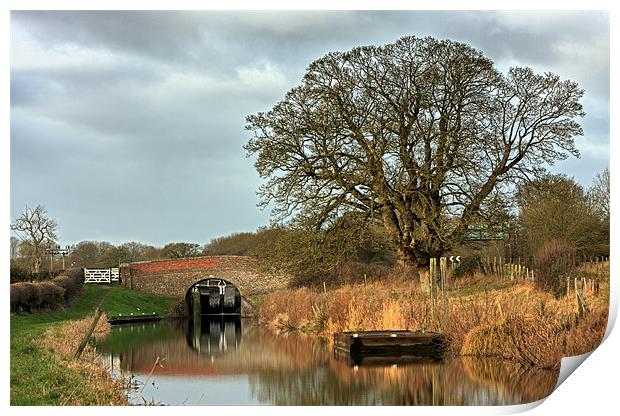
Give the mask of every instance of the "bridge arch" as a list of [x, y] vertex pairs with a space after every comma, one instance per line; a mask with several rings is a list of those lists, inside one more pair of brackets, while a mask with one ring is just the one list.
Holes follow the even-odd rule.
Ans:
[[221, 277], [211, 275], [192, 284], [187, 290], [185, 294], [185, 301], [189, 316], [218, 315], [234, 315], [239, 316], [241, 313], [241, 294], [239, 288], [231, 282]]
[[291, 280], [290, 276], [274, 272], [266, 272], [260, 269], [255, 259], [244, 256], [204, 256], [187, 258], [128, 263], [122, 264], [120, 272], [122, 284], [131, 289], [151, 294], [174, 297], [181, 299], [185, 296], [187, 289], [195, 283], [211, 275], [219, 277], [233, 283], [245, 297], [266, 293], [286, 288]]
[[254, 314], [254, 307], [247, 299], [253, 296], [267, 293], [287, 288], [291, 280], [291, 276], [274, 271], [267, 272], [259, 268], [255, 259], [245, 256], [203, 256], [197, 257], [127, 263], [121, 265], [120, 276], [121, 283], [128, 288], [142, 292], [157, 295], [178, 298], [179, 302], [171, 313], [175, 316], [188, 316], [188, 311], [185, 302], [188, 288], [211, 275], [218, 277], [232, 283], [241, 293], [242, 315], [250, 316]]

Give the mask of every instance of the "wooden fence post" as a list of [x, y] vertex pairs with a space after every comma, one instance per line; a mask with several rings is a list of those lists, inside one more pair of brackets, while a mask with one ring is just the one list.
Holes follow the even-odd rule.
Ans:
[[582, 277], [582, 292], [584, 295], [585, 297], [587, 287], [586, 284], [586, 278], [584, 277]]
[[444, 312], [442, 320], [442, 326], [444, 325], [447, 319], [448, 315], [448, 278], [447, 257], [440, 257], [440, 268], [442, 287], [442, 291], [444, 306]]
[[74, 355], [74, 360], [80, 357], [89, 340], [90, 339], [103, 312], [102, 306], [107, 296], [107, 292], [99, 303], [97, 307], [95, 312], [95, 316], [85, 336], [82, 340], [77, 349]]
[[433, 324], [435, 320], [435, 268], [436, 258], [429, 258], [429, 286], [430, 292], [431, 314], [431, 324]]
[[574, 279], [574, 290], [576, 295], [578, 295], [578, 280], [576, 276]]

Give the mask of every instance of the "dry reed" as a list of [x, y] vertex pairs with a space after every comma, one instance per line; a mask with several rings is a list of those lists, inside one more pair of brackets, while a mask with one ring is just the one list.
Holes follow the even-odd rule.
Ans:
[[347, 284], [327, 291], [304, 288], [284, 290], [267, 295], [258, 312], [260, 322], [278, 330], [298, 330], [331, 337], [334, 332], [385, 329], [424, 329], [443, 332], [449, 337], [451, 354], [507, 358], [529, 365], [544, 368], [552, 368], [558, 364], [562, 356], [585, 352], [596, 347], [604, 335], [608, 303], [608, 283], [601, 285], [601, 295], [588, 297], [590, 312], [581, 318], [577, 318], [574, 298], [565, 296], [559, 299], [527, 282], [499, 282], [477, 274], [467, 282], [461, 282], [458, 288], [450, 292], [447, 316], [444, 316], [444, 306], [439, 300], [434, 317], [428, 294], [422, 290], [420, 284], [410, 279], [390, 279], [383, 283], [375, 281], [369, 283]]
[[[86, 375], [82, 384], [75, 385], [72, 390], [66, 392], [61, 399], [61, 405], [127, 405], [128, 401], [125, 386], [123, 380], [115, 380], [104, 366], [100, 364], [96, 350], [93, 346], [87, 345], [80, 359], [72, 359], [73, 355], [92, 322], [94, 317], [90, 316], [79, 321], [71, 321], [48, 328], [40, 342], [44, 348], [60, 358], [67, 367]], [[93, 338], [103, 338], [109, 333], [110, 327], [104, 315], [99, 321], [93, 332]], [[91, 401], [84, 403], [79, 390], [87, 390]]]

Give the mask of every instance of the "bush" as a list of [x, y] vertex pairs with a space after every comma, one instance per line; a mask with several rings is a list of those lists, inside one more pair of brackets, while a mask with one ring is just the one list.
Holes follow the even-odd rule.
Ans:
[[60, 287], [64, 290], [64, 304], [66, 305], [70, 303], [78, 297], [81, 292], [82, 287], [81, 283], [67, 276], [58, 276], [52, 280], [52, 283]]
[[52, 282], [65, 290], [64, 295], [64, 303], [68, 304], [74, 301], [82, 293], [84, 281], [83, 276], [83, 272], [80, 268], [67, 271], [63, 272], [65, 274], [55, 277]]
[[504, 319], [475, 327], [465, 335], [460, 355], [484, 357], [492, 357], [515, 360], [527, 366], [532, 366], [542, 368], [554, 368], [560, 364], [563, 348], [561, 334], [554, 322], [547, 317], [535, 316], [524, 316], [510, 315]]
[[66, 272], [65, 270], [64, 275], [69, 277], [79, 283], [82, 284], [84, 283], [84, 273], [82, 269], [72, 269], [67, 271]]
[[51, 282], [40, 282], [36, 286], [38, 293], [38, 300], [37, 305], [39, 309], [55, 309], [59, 307], [64, 305], [64, 298], [65, 290], [61, 287]]
[[32, 273], [33, 280], [38, 281], [43, 281], [52, 279], [57, 276], [64, 274], [66, 272], [63, 270], [57, 270], [53, 271], [40, 271], [37, 273]]
[[557, 297], [566, 293], [566, 277], [574, 273], [576, 265], [576, 250], [564, 240], [552, 240], [545, 243], [536, 253], [534, 258], [536, 270], [536, 284], [542, 289], [551, 292]]
[[33, 272], [31, 273], [33, 282], [34, 281], [41, 281], [46, 280], [52, 278], [52, 276], [50, 272], [46, 271], [40, 271], [38, 272]]
[[32, 273], [24, 268], [17, 266], [10, 266], [10, 283], [25, 282], [29, 282], [32, 278]]
[[452, 277], [457, 278], [468, 275], [472, 275], [479, 271], [481, 262], [480, 256], [474, 255], [462, 258], [455, 269], [453, 270]]
[[38, 291], [35, 284], [26, 282], [21, 282], [17, 283], [11, 284], [10, 295], [11, 312], [30, 312], [37, 308], [38, 304]]
[[83, 289], [83, 274], [82, 270], [70, 270], [62, 276], [55, 277], [53, 280], [34, 283], [24, 282], [12, 283], [10, 289], [10, 304], [11, 312], [15, 313], [26, 312], [31, 312], [38, 309], [55, 309], [74, 301], [81, 293]]

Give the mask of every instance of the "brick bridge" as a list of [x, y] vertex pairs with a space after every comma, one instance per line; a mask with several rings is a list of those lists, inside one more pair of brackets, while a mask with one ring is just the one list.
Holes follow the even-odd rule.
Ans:
[[289, 277], [283, 275], [279, 276], [269, 275], [259, 271], [255, 260], [250, 257], [242, 256], [209, 256], [207, 257], [196, 257], [179, 259], [129, 263], [121, 265], [121, 281], [126, 287], [150, 294], [172, 297], [183, 298], [188, 290], [194, 283], [211, 275], [222, 278], [234, 284], [240, 291], [243, 297], [269, 292], [280, 289], [286, 288], [290, 281]]

